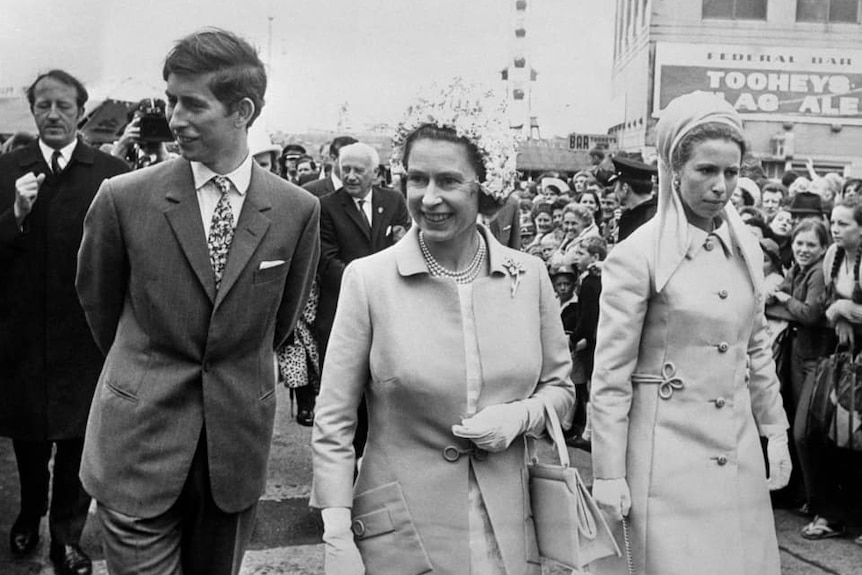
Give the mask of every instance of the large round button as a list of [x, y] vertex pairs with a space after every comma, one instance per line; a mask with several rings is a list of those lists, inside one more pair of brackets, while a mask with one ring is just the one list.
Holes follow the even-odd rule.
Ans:
[[726, 299], [728, 296], [729, 295], [727, 290], [722, 289], [722, 290], [719, 291], [718, 294], [721, 299]]
[[366, 532], [367, 528], [363, 521], [359, 519], [354, 519], [352, 523], [351, 528], [354, 534], [358, 537], [362, 537]]
[[704, 247], [707, 251], [711, 251], [714, 249], [714, 245], [711, 241], [707, 241], [704, 246]]
[[724, 342], [722, 342], [717, 345], [719, 352], [723, 353], [728, 351], [729, 347], [728, 343]]
[[728, 460], [728, 459], [725, 455], [721, 455], [716, 458], [716, 461], [719, 466], [723, 466], [727, 464]]
[[726, 403], [726, 400], [722, 397], [720, 397], [714, 400], [715, 406], [716, 408], [720, 409], [724, 407]]

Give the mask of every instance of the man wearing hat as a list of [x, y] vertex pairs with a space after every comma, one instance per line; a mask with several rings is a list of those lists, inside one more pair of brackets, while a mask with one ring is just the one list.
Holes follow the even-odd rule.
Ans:
[[614, 190], [622, 211], [617, 227], [618, 235], [617, 242], [622, 241], [642, 225], [648, 221], [655, 215], [657, 208], [657, 199], [653, 194], [653, 176], [657, 174], [657, 168], [629, 158], [618, 158], [612, 158], [615, 172], [610, 181], [614, 186]]
[[296, 184], [298, 179], [297, 172], [297, 162], [299, 158], [307, 153], [304, 147], [298, 144], [289, 144], [284, 147], [281, 157], [282, 176], [292, 183]]
[[822, 221], [823, 213], [821, 197], [815, 193], [807, 191], [803, 191], [796, 194], [793, 198], [788, 209], [793, 216], [795, 221], [797, 222], [807, 218], [812, 218]]

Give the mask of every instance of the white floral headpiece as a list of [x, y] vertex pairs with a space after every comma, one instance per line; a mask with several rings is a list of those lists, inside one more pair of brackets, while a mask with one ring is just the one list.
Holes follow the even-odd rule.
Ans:
[[433, 86], [431, 92], [439, 92], [434, 98], [419, 97], [407, 110], [404, 118], [398, 125], [392, 140], [393, 151], [390, 162], [393, 167], [403, 169], [404, 145], [409, 135], [424, 125], [454, 129], [457, 135], [470, 141], [478, 150], [485, 169], [485, 180], [481, 186], [483, 192], [502, 204], [514, 189], [517, 180], [516, 161], [516, 133], [510, 128], [506, 112], [506, 101], [496, 97], [493, 92], [468, 85], [460, 78], [455, 78], [450, 85], [442, 89]]

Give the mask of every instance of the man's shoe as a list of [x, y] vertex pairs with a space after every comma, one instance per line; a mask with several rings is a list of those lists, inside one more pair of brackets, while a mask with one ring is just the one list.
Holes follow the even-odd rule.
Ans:
[[52, 543], [50, 549], [50, 558], [54, 564], [55, 570], [58, 575], [91, 575], [92, 571], [92, 564], [90, 559], [82, 550], [79, 545], [63, 545]]
[[299, 425], [310, 427], [313, 426], [314, 416], [313, 411], [307, 410], [299, 410], [296, 417], [296, 420]]
[[39, 527], [41, 518], [36, 518], [35, 522], [26, 521], [20, 514], [10, 530], [10, 547], [13, 554], [19, 556], [30, 553], [37, 545], [39, 541]]

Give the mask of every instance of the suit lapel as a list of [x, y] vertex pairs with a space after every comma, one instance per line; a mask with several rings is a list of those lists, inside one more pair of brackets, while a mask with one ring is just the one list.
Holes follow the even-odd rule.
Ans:
[[351, 196], [342, 189], [337, 193], [341, 194], [341, 200], [342, 206], [349, 219], [351, 219], [366, 238], [371, 242], [371, 235], [369, 230], [363, 221], [356, 204], [353, 200]]
[[372, 189], [371, 195], [372, 201], [372, 211], [373, 215], [372, 219], [371, 234], [372, 247], [375, 247], [380, 236], [383, 225], [386, 220], [387, 214], [387, 207], [383, 201], [383, 197], [376, 189]]
[[255, 173], [258, 168], [254, 164], [251, 180], [245, 201], [242, 208], [231, 245], [220, 287], [216, 296], [215, 307], [217, 308], [238, 279], [269, 228], [271, 221], [264, 213], [272, 208], [269, 196], [270, 189], [261, 182], [259, 175]]
[[178, 168], [168, 184], [166, 199], [169, 204], [165, 214], [181, 248], [210, 300], [214, 300], [216, 292], [214, 274], [209, 258], [209, 253], [204, 234], [204, 229], [189, 162], [177, 161]]

